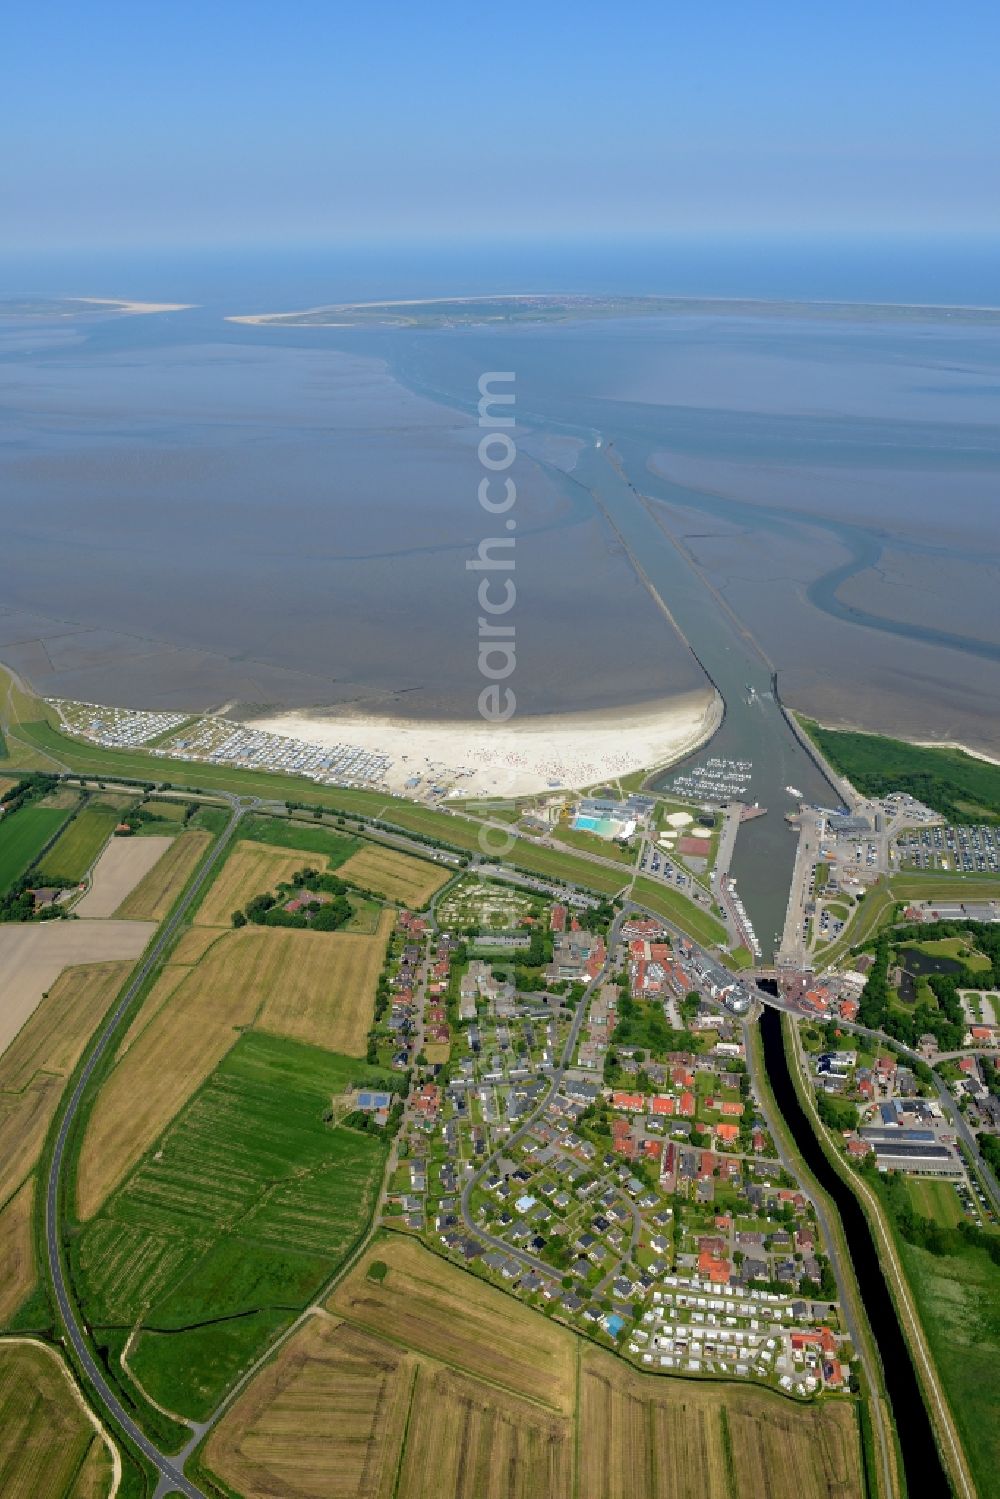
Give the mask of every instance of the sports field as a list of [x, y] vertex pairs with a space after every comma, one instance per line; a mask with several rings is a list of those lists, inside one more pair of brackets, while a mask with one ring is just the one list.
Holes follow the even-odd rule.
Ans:
[[[395, 1340], [420, 1353], [437, 1358], [568, 1415], [573, 1407], [575, 1385], [574, 1338], [529, 1308], [453, 1266], [412, 1240], [393, 1237], [369, 1250], [328, 1301], [328, 1309], [376, 1333]], [[366, 1271], [374, 1259], [388, 1265], [388, 1273], [380, 1283], [369, 1279]]]
[[171, 841], [170, 846], [153, 867], [124, 900], [115, 914], [124, 919], [144, 919], [162, 921], [180, 895], [211, 842], [211, 835], [205, 831], [193, 829], [183, 832]]
[[[279, 883], [289, 881], [295, 873], [311, 861], [301, 852], [250, 841], [238, 841], [232, 848], [195, 914], [195, 925], [229, 927], [233, 912], [244, 907], [253, 897], [274, 891]], [[325, 860], [320, 860], [321, 868], [325, 870]]]
[[83, 808], [68, 824], [37, 866], [36, 874], [40, 883], [71, 885], [82, 881], [96, 860], [119, 821], [119, 812], [92, 803]]
[[330, 1100], [355, 1080], [375, 1079], [363, 1063], [253, 1032], [241, 1037], [159, 1140], [73, 1244], [74, 1261], [84, 1313], [93, 1325], [128, 1325], [138, 1317], [156, 1331], [141, 1331], [130, 1352], [130, 1366], [153, 1399], [186, 1415], [201, 1417], [211, 1410], [236, 1374], [278, 1327], [287, 1323], [326, 1279], [365, 1228], [377, 1196], [387, 1149], [384, 1139], [328, 1124]]
[[9, 889], [69, 817], [69, 810], [30, 805], [4, 817], [0, 823], [0, 893]]
[[0, 1341], [0, 1493], [8, 1499], [105, 1499], [112, 1487], [112, 1458], [108, 1443], [89, 1416], [58, 1354], [38, 1343], [22, 1339]]
[[452, 872], [428, 861], [377, 845], [367, 845], [351, 856], [337, 871], [343, 879], [415, 909], [419, 909], [426, 905], [430, 898], [451, 876]]

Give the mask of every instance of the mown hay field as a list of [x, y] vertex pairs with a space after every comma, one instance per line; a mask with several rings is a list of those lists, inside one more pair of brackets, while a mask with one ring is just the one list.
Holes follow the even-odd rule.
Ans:
[[338, 875], [345, 880], [413, 908], [422, 908], [434, 893], [446, 883], [453, 871], [435, 865], [426, 860], [376, 845], [367, 845], [347, 859], [338, 869]]
[[393, 912], [382, 909], [374, 934], [345, 932], [321, 933], [273, 928], [238, 932], [248, 946], [254, 937], [262, 1002], [260, 1028], [350, 1055], [363, 1056], [374, 1013], [375, 992], [393, 925]]
[[[855, 1406], [845, 1401], [802, 1406], [766, 1391], [731, 1383], [695, 1382], [644, 1374], [602, 1350], [587, 1345], [582, 1352], [579, 1421], [579, 1499], [616, 1499], [623, 1494], [642, 1494], [654, 1499], [757, 1499], [765, 1492], [772, 1499], [856, 1499], [864, 1490]], [[727, 1444], [731, 1449], [735, 1494], [730, 1483]]]
[[249, 841], [240, 841], [234, 845], [214, 879], [194, 918], [195, 925], [229, 927], [233, 912], [242, 908], [255, 896], [274, 891], [279, 883], [291, 880], [294, 873], [306, 866], [326, 868], [326, 860], [300, 852]]
[[301, 1309], [363, 1233], [375, 1206], [388, 1146], [382, 1138], [328, 1124], [330, 1100], [353, 1080], [371, 1078], [365, 1063], [251, 1032], [240, 1039], [157, 1142], [73, 1243], [74, 1268], [83, 1308], [91, 1325], [127, 1325], [142, 1319], [156, 1331], [141, 1330], [130, 1352], [130, 1368], [155, 1400], [187, 1416], [203, 1418], [266, 1339]]
[[6, 1499], [97, 1499], [110, 1493], [112, 1478], [111, 1454], [106, 1443], [88, 1416], [64, 1365], [54, 1351], [28, 1340], [0, 1340], [0, 1491]]
[[41, 923], [9, 923], [0, 925], [0, 1054], [5, 1051], [52, 989], [62, 972], [70, 967], [139, 957], [154, 930], [151, 924], [114, 921], [102, 922], [49, 921]]
[[119, 837], [111, 839], [98, 859], [91, 878], [90, 887], [74, 907], [76, 915], [89, 919], [105, 919], [111, 917], [140, 882], [167, 852], [174, 840], [170, 837]]
[[191, 966], [200, 961], [208, 950], [221, 937], [218, 929], [203, 927], [190, 927], [183, 931], [170, 956], [171, 964]]
[[[439, 1366], [419, 1369], [408, 1424], [398, 1490], [399, 1499], [438, 1499], [442, 1494], [461, 1499], [569, 1499], [573, 1491], [573, 1421], [456, 1370]], [[616, 1494], [647, 1497], [645, 1489], [620, 1488]]]
[[212, 944], [197, 963], [189, 966], [173, 962], [162, 972], [125, 1036], [114, 1068], [103, 1084], [91, 1109], [77, 1174], [77, 1206], [82, 1219], [90, 1217], [157, 1138], [234, 1043], [240, 1030], [255, 1024], [268, 1032], [350, 1056], [363, 1057], [373, 1015], [375, 988], [391, 929], [391, 913], [385, 912], [376, 936], [248, 926], [237, 931], [192, 928], [173, 957], [195, 951], [199, 930], [211, 931]]
[[274, 1360], [263, 1368], [212, 1432], [203, 1456], [205, 1466], [246, 1499], [270, 1499], [277, 1494], [304, 1499], [392, 1499], [416, 1361], [397, 1347], [325, 1314], [312, 1316], [283, 1346]]
[[0, 1211], [0, 1314], [0, 1327], [8, 1322], [21, 1303], [34, 1288], [36, 1277], [35, 1273], [31, 1217], [34, 1197], [34, 1178], [30, 1176]]
[[36, 867], [35, 876], [40, 884], [52, 883], [74, 884], [82, 880], [95, 862], [119, 821], [119, 813], [112, 809], [93, 804], [84, 807], [64, 829]]
[[[175, 970], [168, 966], [155, 983], [127, 1035], [127, 1047], [101, 1086], [89, 1114], [77, 1172], [77, 1208], [82, 1219], [90, 1218], [113, 1189], [153, 1143], [238, 1038], [238, 1029], [253, 1022], [261, 1000], [250, 984], [256, 953], [244, 944], [241, 953], [220, 942], [201, 963], [187, 970], [178, 983]], [[241, 934], [233, 932], [226, 942], [232, 944]]]
[[[335, 1289], [327, 1304], [329, 1309], [367, 1329], [537, 1401], [567, 1415], [572, 1412], [575, 1396], [575, 1343], [572, 1335], [495, 1288], [474, 1278], [410, 1239], [392, 1238], [368, 1250], [350, 1275]], [[371, 1261], [382, 1260], [389, 1272], [380, 1283], [366, 1278]]]
[[211, 842], [211, 834], [202, 830], [186, 830], [173, 839], [170, 846], [153, 867], [125, 899], [115, 914], [125, 919], [163, 920], [181, 893]]
[[125, 981], [132, 965], [127, 962], [100, 962], [64, 970], [0, 1059], [0, 1203], [5, 1201], [33, 1169], [66, 1080], [78, 1060], [87, 1041]]

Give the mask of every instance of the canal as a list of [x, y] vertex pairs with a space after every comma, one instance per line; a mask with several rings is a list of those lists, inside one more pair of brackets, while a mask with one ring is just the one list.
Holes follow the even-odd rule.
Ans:
[[806, 1164], [838, 1208], [853, 1267], [882, 1362], [886, 1387], [899, 1435], [907, 1487], [910, 1495], [948, 1495], [951, 1490], [940, 1458], [909, 1350], [901, 1329], [873, 1236], [859, 1203], [825, 1157], [811, 1123], [795, 1092], [783, 1043], [780, 1013], [767, 1007], [760, 1022], [766, 1069], [776, 1103]]

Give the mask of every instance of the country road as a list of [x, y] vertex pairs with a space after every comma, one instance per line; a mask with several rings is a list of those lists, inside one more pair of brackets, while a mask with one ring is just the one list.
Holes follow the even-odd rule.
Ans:
[[160, 1474], [154, 1498], [176, 1492], [194, 1499], [203, 1499], [202, 1491], [185, 1478], [178, 1464], [154, 1445], [121, 1404], [90, 1350], [89, 1340], [64, 1271], [61, 1244], [62, 1173], [66, 1149], [85, 1091], [136, 996], [177, 933], [191, 904], [227, 849], [244, 814], [258, 804], [256, 798], [227, 797], [232, 810], [229, 823], [210, 850], [180, 902], [157, 935], [114, 1010], [100, 1031], [60, 1119], [47, 1179], [45, 1211], [45, 1243], [48, 1274], [68, 1340], [111, 1425], [120, 1429]]

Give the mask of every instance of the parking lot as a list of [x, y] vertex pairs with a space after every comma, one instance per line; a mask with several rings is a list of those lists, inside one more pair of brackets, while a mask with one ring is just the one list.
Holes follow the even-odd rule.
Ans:
[[904, 866], [922, 869], [946, 869], [967, 872], [995, 873], [1000, 871], [1000, 827], [987, 825], [959, 825], [913, 829], [899, 835], [898, 846]]

